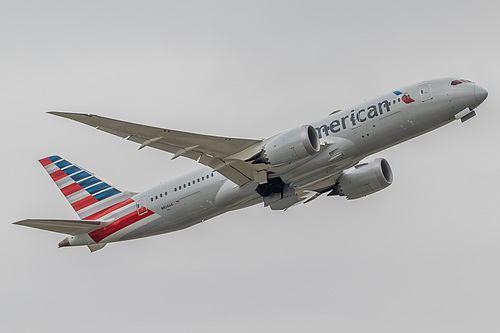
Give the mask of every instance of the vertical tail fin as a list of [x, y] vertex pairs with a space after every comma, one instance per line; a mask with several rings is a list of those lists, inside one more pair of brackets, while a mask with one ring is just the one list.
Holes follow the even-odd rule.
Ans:
[[121, 190], [90, 172], [56, 155], [40, 159], [39, 161], [54, 181], [72, 207], [81, 219], [90, 220], [95, 219], [103, 212], [111, 207], [123, 202], [132, 197], [132, 193]]

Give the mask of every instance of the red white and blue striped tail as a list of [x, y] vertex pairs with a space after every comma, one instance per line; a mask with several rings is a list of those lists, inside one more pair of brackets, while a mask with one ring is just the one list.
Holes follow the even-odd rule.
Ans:
[[110, 208], [131, 198], [132, 194], [130, 192], [121, 190], [90, 172], [56, 155], [41, 159], [39, 161], [51, 177], [80, 218], [84, 220], [94, 220], [100, 217]]

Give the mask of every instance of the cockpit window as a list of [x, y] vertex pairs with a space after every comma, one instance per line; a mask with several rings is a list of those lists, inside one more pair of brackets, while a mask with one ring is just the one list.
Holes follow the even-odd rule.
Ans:
[[451, 83], [451, 85], [458, 85], [464, 83], [472, 83], [471, 81], [463, 79], [459, 79], [461, 80], [453, 80]]

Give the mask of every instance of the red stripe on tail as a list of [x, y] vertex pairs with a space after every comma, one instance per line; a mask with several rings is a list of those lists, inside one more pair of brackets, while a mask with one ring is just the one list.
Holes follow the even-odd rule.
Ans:
[[50, 174], [51, 178], [55, 181], [57, 181], [67, 176], [65, 172], [61, 170], [58, 170]]
[[52, 163], [52, 161], [51, 161], [47, 158], [42, 158], [44, 159], [40, 159], [39, 161], [43, 167], [44, 167]]
[[135, 201], [130, 198], [122, 202], [116, 204], [110, 207], [108, 207], [98, 212], [83, 218], [85, 220], [97, 220], [99, 217], [104, 216], [110, 213], [128, 205]]
[[66, 196], [67, 196], [83, 189], [78, 183], [73, 183], [61, 189], [61, 192]]
[[97, 243], [114, 233], [130, 225], [154, 214], [152, 211], [148, 211], [148, 212], [139, 216], [136, 210], [135, 211], [115, 221], [109, 225], [103, 228], [90, 232], [89, 236]]
[[92, 196], [89, 196], [76, 202], [70, 205], [74, 208], [74, 210], [77, 212], [82, 209], [91, 205], [98, 202], [99, 201]]

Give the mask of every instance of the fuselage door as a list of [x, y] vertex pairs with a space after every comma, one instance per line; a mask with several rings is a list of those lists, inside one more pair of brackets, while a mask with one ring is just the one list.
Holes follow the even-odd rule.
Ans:
[[146, 202], [145, 197], [141, 197], [136, 200], [136, 209], [138, 213], [139, 216], [144, 214], [147, 213], [148, 210], [146, 206]]
[[432, 99], [433, 98], [431, 88], [431, 84], [429, 83], [428, 83], [421, 85], [419, 88], [421, 99], [422, 102], [425, 102]]

